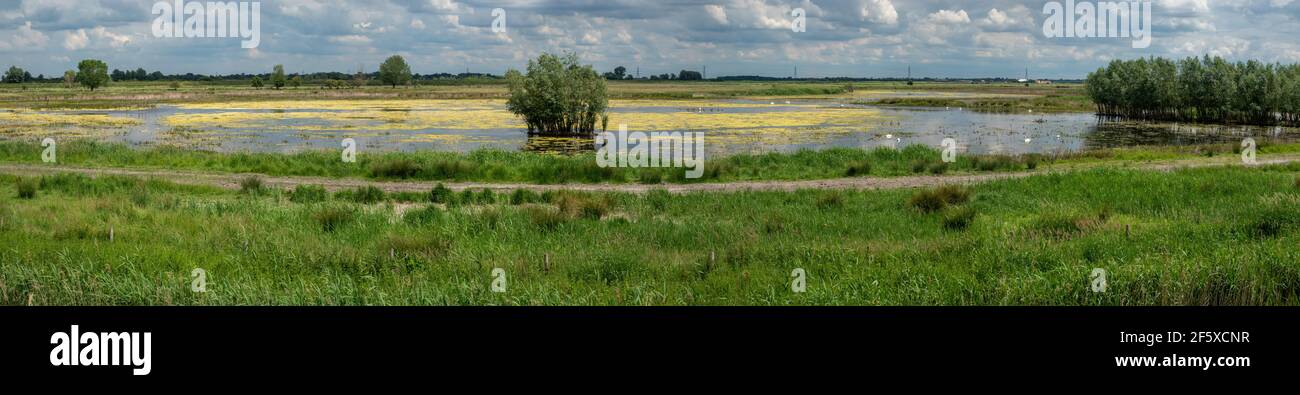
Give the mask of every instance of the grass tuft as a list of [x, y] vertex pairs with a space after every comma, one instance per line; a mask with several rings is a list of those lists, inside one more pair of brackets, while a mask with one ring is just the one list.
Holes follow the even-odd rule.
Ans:
[[36, 197], [39, 184], [37, 180], [32, 178], [20, 178], [17, 183], [17, 197], [21, 199], [33, 199]]
[[328, 193], [323, 186], [315, 185], [297, 185], [290, 193], [289, 200], [292, 202], [305, 204], [325, 202], [328, 198]]

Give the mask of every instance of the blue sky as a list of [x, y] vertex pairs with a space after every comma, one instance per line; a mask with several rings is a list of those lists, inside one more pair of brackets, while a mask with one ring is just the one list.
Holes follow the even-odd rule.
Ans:
[[[268, 72], [276, 63], [293, 72], [374, 70], [387, 55], [402, 54], [417, 73], [472, 71], [498, 73], [521, 66], [542, 51], [574, 51], [603, 72], [621, 65], [645, 75], [708, 67], [709, 75], [789, 76], [797, 65], [800, 76], [899, 77], [911, 66], [916, 77], [1021, 77], [1028, 66], [1033, 78], [1080, 78], [1111, 59], [1153, 55], [1181, 57], [1210, 53], [1236, 60], [1252, 59], [1292, 63], [1300, 61], [1300, 0], [1154, 0], [1152, 46], [1133, 50], [1130, 39], [1087, 39], [1047, 38], [1042, 32], [1044, 1], [862, 0], [810, 1], [556, 0], [491, 1], [417, 0], [266, 0], [261, 2], [261, 44], [255, 49], [241, 49], [239, 39], [156, 38], [152, 32], [154, 0], [0, 0], [0, 67], [19, 65], [34, 74], [59, 75], [84, 57], [106, 60], [111, 68], [161, 70], [167, 73], [219, 73]], [[505, 9], [505, 34], [491, 31], [493, 8]], [[791, 31], [792, 9], [805, 10], [806, 32]]]

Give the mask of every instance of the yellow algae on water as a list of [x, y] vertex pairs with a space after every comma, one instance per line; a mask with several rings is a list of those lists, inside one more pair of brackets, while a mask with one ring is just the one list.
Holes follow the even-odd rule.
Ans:
[[15, 110], [11, 111], [0, 112], [0, 131], [7, 137], [29, 136], [90, 137], [102, 136], [106, 133], [113, 133], [127, 127], [138, 125], [139, 121], [135, 119], [104, 114], [41, 112]]
[[315, 130], [420, 130], [433, 129], [468, 130], [522, 128], [524, 123], [505, 110], [464, 109], [455, 111], [439, 110], [419, 110], [403, 111], [381, 110], [343, 111], [232, 112], [179, 114], [166, 117], [162, 122], [173, 128], [206, 129]]
[[356, 110], [360, 111], [371, 110], [439, 110], [448, 111], [471, 110], [480, 110], [504, 108], [504, 100], [285, 100], [281, 101], [222, 102], [212, 103], [191, 103], [177, 105], [181, 109], [222, 110], [324, 110], [337, 111]]
[[0, 112], [0, 125], [7, 126], [23, 126], [40, 127], [63, 126], [98, 127], [122, 127], [136, 125], [141, 123], [137, 120], [129, 118], [112, 116], [105, 114], [75, 113], [58, 113], [23, 111]]

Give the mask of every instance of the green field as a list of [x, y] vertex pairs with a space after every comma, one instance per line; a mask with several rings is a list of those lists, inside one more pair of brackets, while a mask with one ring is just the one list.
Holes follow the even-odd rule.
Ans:
[[[1238, 144], [1120, 148], [1053, 155], [963, 156], [946, 165], [934, 148], [833, 149], [709, 158], [702, 180], [685, 179], [681, 170], [598, 168], [592, 154], [561, 155], [506, 151], [374, 153], [343, 164], [337, 152], [220, 153], [165, 146], [143, 148], [78, 139], [59, 141], [59, 168], [41, 163], [42, 146], [28, 137], [0, 142], [0, 165], [13, 168], [0, 179], [0, 305], [1295, 305], [1300, 284], [1300, 164], [1238, 167]], [[960, 106], [989, 111], [1088, 111], [1079, 86], [792, 82], [613, 82], [610, 97], [630, 99], [813, 98], [888, 105]], [[163, 104], [274, 100], [500, 99], [506, 90], [487, 80], [397, 88], [255, 90], [234, 84], [185, 84], [174, 90], [159, 84], [120, 83], [92, 93], [51, 84], [0, 87], [0, 108], [120, 108]], [[871, 190], [831, 187], [784, 192], [743, 190], [673, 193], [657, 188], [705, 183], [884, 180], [922, 180], [931, 187]], [[261, 177], [316, 177], [323, 182], [401, 182], [422, 187], [420, 192], [329, 186], [268, 187]], [[162, 180], [178, 171], [239, 177], [237, 188]], [[30, 175], [44, 166], [54, 172], [86, 169], [152, 171], [155, 176]], [[1300, 143], [1260, 145], [1260, 159], [1295, 159]], [[650, 193], [564, 191], [592, 185], [644, 185]], [[1015, 174], [1019, 177], [964, 186], [943, 186], [964, 176]], [[1096, 268], [1106, 272], [1106, 292], [1094, 292]], [[434, 189], [440, 183], [488, 183], [474, 188]], [[205, 272], [206, 291], [193, 291], [195, 269]], [[792, 290], [793, 273], [803, 273], [807, 292]], [[525, 189], [491, 192], [492, 184], [522, 184]], [[503, 293], [491, 286], [505, 278]]]
[[[1168, 173], [1109, 169], [1050, 175], [939, 190], [752, 192], [686, 194], [472, 193], [450, 199], [450, 204], [398, 203], [377, 191], [330, 193], [305, 187], [292, 191], [266, 189], [250, 183], [238, 192], [121, 177], [48, 176], [40, 179], [2, 178], [0, 195], [0, 304], [73, 305], [303, 304], [310, 305], [716, 305], [1203, 305], [1208, 304], [1295, 305], [1300, 284], [1300, 165], [1255, 168], [1211, 168]], [[1096, 267], [1108, 271], [1107, 292], [1092, 293], [1090, 274]], [[807, 273], [806, 293], [791, 291], [791, 273], [798, 268]], [[192, 292], [192, 271], [206, 270], [207, 292]], [[490, 291], [496, 267], [506, 274], [505, 292]]]

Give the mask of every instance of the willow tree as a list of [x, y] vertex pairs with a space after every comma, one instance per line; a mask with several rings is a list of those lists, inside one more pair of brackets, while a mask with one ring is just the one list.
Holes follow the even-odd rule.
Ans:
[[1087, 93], [1096, 104], [1098, 114], [1143, 119], [1206, 122], [1224, 122], [1274, 125], [1278, 124], [1295, 125], [1299, 123], [1300, 75], [1296, 65], [1268, 64], [1256, 61], [1232, 63], [1218, 57], [1189, 58], [1176, 62], [1160, 58], [1143, 58], [1127, 61], [1117, 60], [1089, 75], [1087, 81]]
[[560, 56], [544, 53], [534, 60], [530, 60], [525, 73], [511, 69], [506, 74], [510, 97], [507, 103], [508, 110], [524, 119], [530, 134], [578, 136], [589, 136], [595, 133], [597, 121], [604, 116], [608, 105], [606, 82], [590, 65], [581, 65], [576, 54], [570, 53]]

